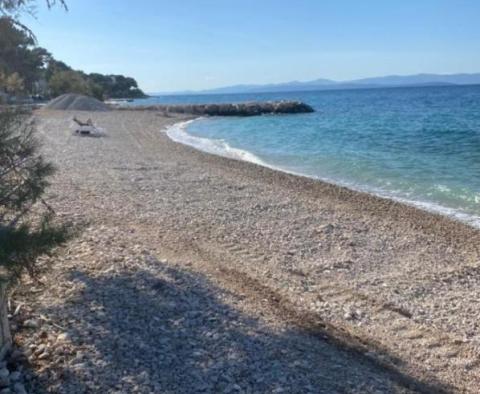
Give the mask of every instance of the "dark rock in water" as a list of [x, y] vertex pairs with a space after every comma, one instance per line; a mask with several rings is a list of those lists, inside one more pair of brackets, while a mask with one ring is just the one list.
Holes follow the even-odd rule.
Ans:
[[132, 107], [123, 107], [118, 109], [141, 110], [151, 110], [160, 111], [166, 113], [177, 113], [198, 115], [219, 116], [252, 116], [266, 114], [288, 114], [309, 113], [314, 112], [313, 108], [307, 104], [297, 101], [279, 101], [275, 102], [258, 102], [231, 104], [199, 104], [177, 105], [159, 105]]

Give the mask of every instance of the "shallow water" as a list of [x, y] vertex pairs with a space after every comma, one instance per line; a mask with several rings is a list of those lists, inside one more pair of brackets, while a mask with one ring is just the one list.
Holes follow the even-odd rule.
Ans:
[[317, 112], [310, 114], [265, 116], [245, 118], [205, 118], [190, 123], [184, 127], [175, 126], [168, 134], [176, 140], [209, 152], [249, 161], [287, 171], [321, 179], [417, 205], [427, 209], [454, 216], [475, 225], [480, 225], [480, 86], [458, 87], [437, 87], [308, 92], [242, 95], [179, 96], [151, 98], [150, 102], [176, 103], [233, 102], [256, 100], [297, 99], [312, 105]]

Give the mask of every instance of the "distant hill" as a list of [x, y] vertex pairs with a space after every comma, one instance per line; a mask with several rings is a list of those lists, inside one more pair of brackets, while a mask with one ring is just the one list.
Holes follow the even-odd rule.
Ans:
[[394, 75], [388, 76], [358, 79], [349, 81], [337, 81], [325, 79], [319, 79], [305, 82], [295, 81], [276, 84], [254, 85], [237, 85], [199, 91], [193, 91], [177, 92], [173, 94], [223, 94], [246, 93], [278, 92], [313, 91], [317, 90], [350, 89], [381, 88], [382, 87], [397, 87], [434, 86], [457, 85], [469, 85], [480, 84], [480, 72], [473, 74], [451, 74], [447, 75], [435, 74], [422, 74], [403, 76]]
[[474, 74], [452, 74], [448, 75], [434, 74], [421, 74], [405, 76], [399, 76], [395, 75], [389, 76], [360, 79], [352, 81], [350, 82], [357, 84], [372, 84], [384, 86], [426, 85], [439, 84], [467, 85], [476, 84], [480, 84], [480, 73]]

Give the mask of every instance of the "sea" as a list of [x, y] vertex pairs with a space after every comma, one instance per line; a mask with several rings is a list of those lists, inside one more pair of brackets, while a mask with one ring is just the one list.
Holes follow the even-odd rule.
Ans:
[[403, 202], [427, 210], [453, 217], [476, 227], [480, 227], [480, 86], [444, 86], [440, 87], [413, 87], [247, 94], [159, 96], [134, 101], [133, 105], [192, 103], [225, 103], [280, 100], [299, 100], [312, 106], [316, 111], [310, 114], [270, 115], [251, 117], [220, 117], [202, 118], [173, 126], [167, 132], [171, 139], [209, 153], [247, 161], [279, 170], [329, 182]]

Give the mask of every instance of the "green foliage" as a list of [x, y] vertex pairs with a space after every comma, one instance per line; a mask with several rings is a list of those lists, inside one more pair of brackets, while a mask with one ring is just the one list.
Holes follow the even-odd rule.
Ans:
[[87, 95], [92, 95], [92, 87], [88, 80], [84, 79], [81, 74], [75, 71], [71, 70], [65, 71], [58, 71], [53, 74], [49, 81], [49, 86], [52, 96], [58, 96], [65, 93], [75, 93]]
[[66, 93], [76, 93], [88, 95], [95, 97], [100, 100], [111, 98], [142, 98], [146, 97], [142, 90], [138, 88], [137, 82], [132, 78], [119, 75], [86, 74], [80, 71], [73, 70], [64, 63], [53, 60], [47, 69], [46, 76], [48, 76], [48, 84], [50, 91], [50, 95], [54, 97]]
[[0, 72], [7, 76], [17, 73], [18, 76], [23, 75], [28, 76], [28, 80], [33, 79], [37, 76], [34, 76], [36, 67], [31, 68], [34, 61], [32, 57], [30, 46], [33, 45], [33, 40], [23, 31], [13, 26], [8, 18], [2, 17], [4, 18], [0, 18]]
[[73, 69], [63, 62], [57, 60], [52, 57], [51, 57], [48, 62], [45, 72], [45, 77], [48, 82], [54, 74], [61, 71], [70, 71]]
[[4, 212], [0, 213], [0, 219], [4, 220], [8, 215], [9, 211], [23, 211], [36, 202], [47, 186], [46, 178], [54, 172], [51, 165], [44, 162], [42, 156], [37, 155], [38, 143], [34, 136], [34, 130], [32, 122], [26, 113], [14, 109], [0, 112], [0, 207], [5, 208]]
[[36, 275], [36, 259], [40, 256], [50, 253], [54, 248], [67, 241], [70, 236], [70, 229], [66, 226], [52, 224], [52, 215], [45, 214], [35, 227], [27, 224], [22, 224], [16, 227], [11, 228], [0, 225], [0, 260], [2, 268], [8, 273], [8, 277], [3, 279], [7, 279], [12, 282], [18, 279], [25, 270], [31, 275]]
[[5, 83], [5, 87], [6, 91], [10, 93], [17, 94], [25, 89], [24, 88], [24, 81], [19, 75], [16, 71], [15, 73], [11, 74], [6, 78]]
[[54, 170], [51, 164], [47, 163], [38, 152], [38, 143], [35, 138], [33, 124], [28, 113], [11, 110], [0, 112], [0, 266], [8, 271], [10, 278], [17, 278], [26, 268], [30, 273], [34, 271], [36, 257], [47, 252], [60, 243], [65, 241], [69, 234], [65, 227], [52, 225], [53, 211], [43, 200], [42, 196], [48, 184], [48, 177], [52, 175]]
[[52, 57], [45, 49], [34, 46], [34, 40], [23, 30], [15, 26], [9, 18], [5, 17], [0, 17], [0, 72], [7, 77], [16, 73], [26, 91], [31, 92], [34, 90], [35, 84], [38, 80], [42, 79], [46, 70], [46, 66]]
[[147, 96], [140, 90], [135, 79], [121, 75], [104, 75], [96, 73], [93, 73], [88, 75], [89, 80], [91, 81], [102, 90], [104, 96], [108, 98], [143, 98]]

